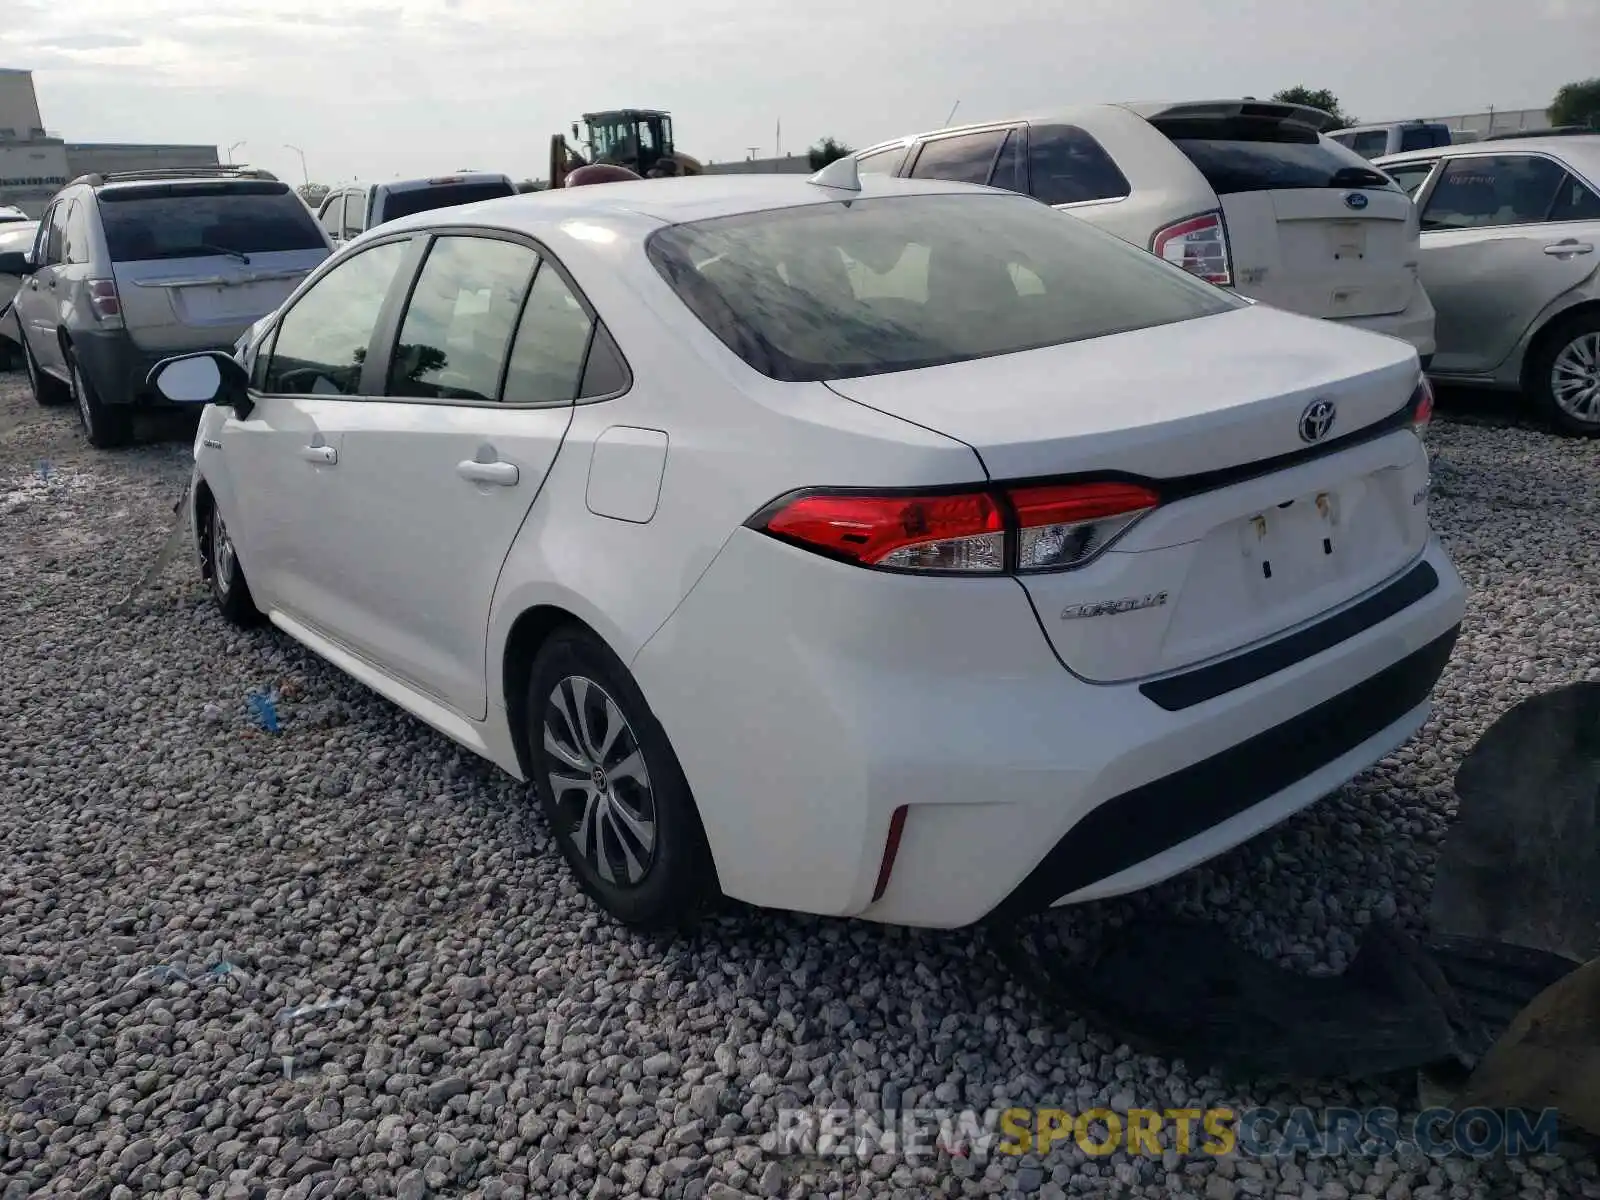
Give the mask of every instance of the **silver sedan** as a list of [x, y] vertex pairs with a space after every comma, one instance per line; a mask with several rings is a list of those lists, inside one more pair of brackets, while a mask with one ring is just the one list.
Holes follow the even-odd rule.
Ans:
[[1600, 134], [1596, 134], [1445, 146], [1382, 157], [1375, 162], [1410, 194], [1421, 211], [1420, 276], [1437, 312], [1437, 350], [1429, 372], [1442, 382], [1522, 391], [1539, 405], [1558, 428], [1570, 433], [1600, 437], [1600, 210]]

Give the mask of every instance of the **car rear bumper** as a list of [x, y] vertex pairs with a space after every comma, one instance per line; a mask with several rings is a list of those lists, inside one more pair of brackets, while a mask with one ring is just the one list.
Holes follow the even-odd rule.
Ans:
[[1411, 344], [1421, 359], [1430, 360], [1436, 351], [1435, 329], [1436, 311], [1419, 280], [1410, 303], [1403, 312], [1379, 316], [1341, 319], [1338, 323], [1394, 337]]
[[[181, 351], [152, 352], [142, 349], [134, 343], [126, 330], [88, 330], [71, 334], [73, 352], [102, 402], [106, 404], [138, 404], [151, 407], [168, 407], [168, 402], [146, 383], [149, 373], [155, 365]], [[230, 343], [194, 349], [213, 349], [230, 352]]]
[[[1429, 694], [1448, 657], [1465, 605], [1463, 584], [1435, 539], [1409, 569], [1377, 590], [1252, 652], [1279, 655], [1220, 682], [1216, 676], [1149, 695], [1150, 683], [1095, 685], [1078, 680], [1054, 658], [1022, 589], [1011, 579], [906, 578], [835, 564], [742, 529], [632, 666], [673, 744], [698, 803], [724, 892], [755, 904], [913, 925], [950, 927], [1148, 887], [1235, 846], [1334, 790], [1405, 741], [1428, 716]], [[1355, 620], [1346, 615], [1425, 567], [1432, 584]], [[891, 872], [881, 877], [891, 826], [899, 808], [906, 812]], [[1342, 627], [1309, 636], [1330, 620]]]

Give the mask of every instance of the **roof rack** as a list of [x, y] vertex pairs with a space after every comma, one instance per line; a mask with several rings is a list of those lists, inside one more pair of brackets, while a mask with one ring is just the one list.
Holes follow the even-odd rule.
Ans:
[[179, 167], [86, 174], [72, 180], [72, 184], [85, 184], [92, 187], [99, 187], [111, 183], [202, 178], [252, 178], [277, 182], [277, 177], [264, 169], [227, 164], [190, 167]]

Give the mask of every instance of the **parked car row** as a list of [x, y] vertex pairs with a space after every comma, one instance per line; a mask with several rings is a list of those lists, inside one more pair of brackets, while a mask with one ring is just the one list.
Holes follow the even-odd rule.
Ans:
[[1438, 350], [1430, 369], [1437, 378], [1454, 384], [1523, 391], [1559, 429], [1589, 436], [1600, 434], [1600, 203], [1600, 134], [1449, 146], [1382, 158], [1376, 163], [1414, 198], [1421, 220], [1421, 278], [1436, 306]]
[[[1600, 436], [1600, 134], [1566, 131], [1546, 137], [1452, 144], [1447, 127], [1413, 122], [1319, 134], [1333, 119], [1300, 106], [1246, 100], [1183, 104], [1088, 106], [1041, 118], [946, 129], [871, 146], [857, 155], [859, 170], [905, 177], [960, 180], [1020, 191], [1095, 224], [1208, 280], [1265, 303], [1402, 338], [1415, 347], [1425, 368], [1443, 382], [1523, 391], [1562, 432]], [[1420, 148], [1367, 161], [1361, 156], [1414, 144]]]
[[[1338, 255], [1359, 236], [1375, 247], [1414, 222], [1405, 196], [1367, 165], [1271, 118], [1208, 112], [1158, 125], [1134, 113], [1072, 126], [1118, 150], [1109, 168], [1088, 142], [1030, 125], [983, 131], [987, 146], [909, 139], [896, 160], [914, 167], [929, 148], [991, 180], [997, 155], [1016, 144], [1017, 191], [1069, 185], [1083, 162], [1174, 244], [1156, 254], [1017, 194], [838, 161], [814, 176], [704, 176], [557, 190], [414, 214], [367, 230], [314, 270], [230, 352], [176, 357], [152, 379], [170, 402], [201, 404], [189, 514], [200, 566], [225, 617], [272, 624], [472, 751], [532, 784], [572, 871], [603, 910], [638, 926], [679, 922], [717, 891], [761, 905], [941, 928], [1134, 890], [1216, 855], [1326, 794], [1409, 737], [1423, 721], [1465, 608], [1462, 583], [1428, 526], [1425, 429], [1433, 402], [1413, 345], [1360, 327], [1412, 283]], [[1313, 302], [1312, 278], [1361, 298], [1343, 320], [1314, 320], [1206, 281], [1260, 267], [1250, 286]], [[1352, 194], [1391, 213], [1365, 222], [1333, 219]]]

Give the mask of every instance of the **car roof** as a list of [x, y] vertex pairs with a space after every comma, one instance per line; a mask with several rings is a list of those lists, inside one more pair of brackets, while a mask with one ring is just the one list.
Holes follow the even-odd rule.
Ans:
[[666, 224], [676, 224], [718, 217], [864, 198], [962, 193], [978, 195], [1014, 194], [980, 186], [939, 180], [907, 180], [863, 174], [860, 192], [850, 192], [811, 183], [809, 176], [781, 174], [715, 174], [689, 177], [638, 180], [534, 192], [411, 215], [379, 227], [391, 231], [440, 225], [480, 225], [536, 232], [576, 219], [605, 217], [647, 230]]
[[1318, 128], [1332, 121], [1332, 117], [1303, 105], [1244, 97], [1218, 99], [1174, 101], [1131, 101], [1088, 103], [922, 131], [878, 142], [856, 152], [855, 157], [906, 145], [919, 138], [989, 129], [997, 126], [1018, 124], [1071, 123], [1087, 114], [1123, 111], [1145, 119], [1192, 117], [1197, 118], [1236, 115], [1245, 108], [1276, 110], [1282, 117], [1297, 116]]
[[1588, 168], [1600, 167], [1600, 133], [1592, 135], [1572, 135], [1510, 139], [1505, 141], [1485, 140], [1441, 146], [1386, 155], [1374, 160], [1377, 166], [1402, 165], [1409, 162], [1435, 159], [1444, 153], [1453, 156], [1490, 156], [1514, 153], [1544, 152], [1558, 158], [1580, 158]]

